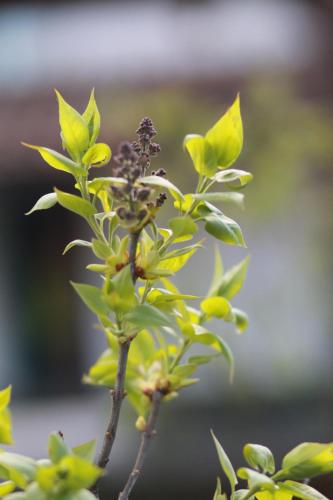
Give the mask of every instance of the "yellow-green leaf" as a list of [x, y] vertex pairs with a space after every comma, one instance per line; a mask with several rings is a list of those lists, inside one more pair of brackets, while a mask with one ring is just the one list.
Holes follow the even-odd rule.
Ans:
[[0, 498], [2, 498], [9, 494], [13, 491], [15, 490], [15, 483], [12, 481], [6, 481], [1, 483], [0, 484]]
[[237, 333], [241, 334], [242, 333], [248, 328], [249, 320], [248, 315], [243, 311], [237, 308], [232, 307], [232, 313], [233, 321], [235, 324]]
[[205, 138], [200, 135], [194, 134], [190, 134], [185, 137], [184, 142], [184, 147], [188, 152], [191, 158], [193, 163], [196, 170], [200, 175], [204, 175], [208, 177], [212, 177], [215, 173], [217, 169], [217, 160], [213, 148], [209, 142], [205, 140]]
[[211, 213], [205, 217], [205, 230], [210, 234], [216, 238], [228, 244], [246, 247], [243, 235], [240, 227], [237, 222], [223, 214]]
[[274, 474], [275, 470], [275, 463], [273, 455], [271, 451], [267, 447], [260, 445], [248, 443], [244, 446], [243, 450], [243, 454], [245, 459], [251, 467], [255, 468], [256, 470], [260, 470], [264, 473]]
[[95, 99], [94, 93], [94, 89], [92, 89], [89, 101], [87, 107], [82, 116], [88, 127], [89, 134], [90, 138], [89, 146], [92, 146], [95, 142], [99, 134], [100, 128], [100, 115]]
[[49, 148], [33, 145], [26, 143], [22, 142], [22, 146], [23, 145], [31, 149], [37, 150], [46, 163], [55, 169], [63, 171], [71, 174], [75, 176], [81, 175], [85, 175], [86, 171], [76, 163], [65, 156]]
[[106, 165], [110, 161], [111, 157], [111, 151], [110, 147], [106, 144], [102, 143], [99, 143], [92, 145], [84, 155], [82, 159], [83, 164], [89, 167], [91, 166], [96, 167], [100, 167]]
[[201, 200], [211, 202], [231, 203], [236, 205], [241, 208], [244, 208], [244, 196], [242, 193], [234, 192], [209, 192], [207, 193], [199, 193], [191, 195], [194, 200]]
[[12, 444], [13, 440], [12, 435], [12, 428], [10, 412], [8, 406], [10, 402], [11, 394], [11, 386], [8, 387], [0, 391], [0, 443], [7, 445]]
[[88, 126], [85, 120], [73, 107], [68, 104], [57, 90], [55, 90], [59, 106], [59, 120], [63, 142], [65, 147], [73, 159], [79, 161], [88, 148], [90, 143], [90, 139]]
[[238, 469], [237, 474], [240, 479], [248, 480], [249, 489], [258, 491], [261, 489], [263, 490], [274, 491], [275, 487], [274, 481], [269, 477], [264, 474], [245, 467]]
[[71, 454], [71, 450], [66, 444], [62, 437], [58, 433], [54, 432], [50, 434], [48, 442], [48, 451], [51, 461], [55, 464], [59, 463], [62, 458], [70, 454]]
[[8, 386], [8, 387], [0, 391], [0, 411], [6, 409], [10, 402], [11, 396], [11, 386]]
[[226, 168], [236, 161], [242, 149], [243, 143], [243, 129], [240, 111], [240, 100], [238, 95], [232, 105], [214, 126], [206, 134], [205, 138], [213, 148], [219, 168]]
[[185, 266], [187, 262], [190, 258], [197, 250], [199, 246], [195, 246], [185, 254], [174, 257], [163, 259], [158, 265], [158, 269], [154, 270], [158, 275], [158, 271], [168, 271], [169, 275], [173, 274], [177, 272]]
[[257, 492], [254, 497], [258, 500], [292, 500], [293, 496], [292, 494], [283, 488], [284, 489], [280, 488], [272, 491], [267, 491]]
[[284, 458], [282, 464], [282, 470], [278, 472], [278, 478], [283, 477], [301, 480], [307, 478], [311, 478], [325, 473], [333, 472], [333, 443], [302, 443], [289, 452]]
[[230, 300], [240, 291], [246, 278], [247, 270], [249, 262], [249, 257], [246, 258], [236, 265], [231, 268], [223, 275], [221, 279], [217, 290], [216, 291], [216, 295], [222, 296]]
[[157, 327], [166, 326], [174, 326], [170, 318], [170, 317], [156, 307], [148, 304], [144, 304], [137, 306], [131, 311], [125, 315], [124, 320], [134, 324], [141, 328]]
[[183, 236], [192, 235], [197, 232], [198, 228], [197, 226], [190, 216], [181, 216], [179, 217], [175, 217], [169, 220], [169, 226], [172, 231], [174, 239]]
[[[296, 481], [289, 480], [282, 483], [277, 484], [282, 487], [286, 495], [289, 494], [289, 497], [285, 496], [285, 500], [289, 500], [289, 498], [298, 498], [304, 500], [327, 500], [329, 499], [312, 487], [306, 484], [296, 482]], [[280, 500], [283, 500], [282, 496]]]
[[92, 462], [94, 458], [96, 449], [96, 439], [90, 441], [77, 446], [72, 449], [73, 453], [81, 458], [90, 462]]
[[102, 291], [98, 288], [92, 285], [82, 284], [71, 282], [71, 284], [83, 301], [92, 312], [99, 316], [107, 316], [109, 312], [107, 305], [104, 301]]
[[230, 314], [231, 310], [231, 306], [227, 299], [220, 297], [216, 296], [214, 297], [209, 297], [203, 300], [200, 305], [201, 309], [205, 315], [209, 318], [213, 316], [221, 319], [226, 317]]
[[5, 479], [14, 481], [16, 485], [20, 488], [24, 489], [30, 481], [34, 480], [36, 472], [37, 466], [36, 462], [31, 458], [21, 455], [14, 453], [4, 452], [0, 452], [0, 471], [5, 470], [6, 474]]
[[84, 217], [88, 217], [94, 215], [96, 211], [95, 207], [89, 201], [75, 195], [63, 192], [55, 188], [55, 192], [57, 195], [57, 199], [60, 205], [69, 210], [75, 213]]

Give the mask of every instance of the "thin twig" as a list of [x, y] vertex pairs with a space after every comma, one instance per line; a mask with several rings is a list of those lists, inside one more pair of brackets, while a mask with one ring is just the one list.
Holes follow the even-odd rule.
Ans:
[[[112, 398], [112, 408], [110, 417], [104, 437], [102, 448], [97, 463], [98, 466], [105, 469], [109, 461], [111, 452], [115, 439], [117, 431], [121, 408], [123, 400], [126, 394], [124, 388], [125, 386], [126, 372], [128, 356], [132, 338], [129, 338], [119, 344], [119, 351], [117, 372], [115, 386], [111, 392]], [[129, 261], [133, 283], [135, 284], [137, 278], [136, 273], [136, 254], [140, 235], [140, 231], [130, 234]], [[98, 499], [99, 497], [99, 479], [91, 489]]]
[[115, 439], [120, 413], [122, 402], [125, 396], [125, 392], [124, 387], [126, 368], [130, 344], [130, 340], [127, 340], [120, 344], [117, 375], [114, 389], [111, 392], [113, 404], [112, 407], [111, 417], [106, 430], [103, 444], [97, 464], [100, 468], [105, 468], [108, 462], [112, 447]]
[[[98, 466], [104, 469], [108, 463], [112, 448], [115, 440], [122, 403], [125, 396], [124, 384], [125, 385], [126, 370], [128, 355], [131, 340], [129, 339], [119, 345], [119, 350], [118, 367], [115, 385], [114, 389], [110, 391], [112, 399], [112, 408], [109, 422], [105, 433], [102, 448], [97, 463]], [[91, 490], [99, 499], [99, 487], [100, 481], [98, 480], [92, 488]]]
[[147, 424], [145, 429], [142, 434], [141, 442], [137, 457], [133, 468], [130, 474], [126, 484], [122, 491], [119, 495], [118, 500], [128, 500], [130, 494], [135, 485], [138, 478], [142, 470], [147, 454], [148, 450], [151, 440], [156, 433], [155, 427], [162, 399], [163, 399], [163, 392], [156, 390], [152, 396], [152, 401], [151, 408]]

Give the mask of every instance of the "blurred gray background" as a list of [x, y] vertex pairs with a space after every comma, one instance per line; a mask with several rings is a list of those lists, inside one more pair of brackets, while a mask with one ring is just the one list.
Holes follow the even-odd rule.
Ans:
[[[189, 193], [196, 183], [189, 159], [182, 151], [182, 139], [186, 133], [204, 133], [240, 90], [245, 131], [245, 148], [236, 166], [254, 172], [255, 180], [246, 190], [246, 211], [227, 210], [243, 227], [249, 250], [220, 245], [226, 268], [250, 253], [251, 261], [247, 281], [235, 304], [249, 312], [250, 328], [243, 336], [224, 331], [236, 357], [236, 377], [232, 386], [228, 384], [227, 368], [222, 361], [200, 370], [201, 384], [183, 391], [180, 398], [164, 406], [157, 436], [144, 473], [132, 498], [144, 500], [210, 500], [219, 468], [209, 433], [212, 427], [237, 467], [243, 464], [241, 450], [246, 441], [269, 445], [279, 458], [300, 441], [333, 441], [332, 357], [333, 353], [332, 317], [333, 175], [333, 125], [332, 98], [333, 2], [329, 0], [283, 0], [66, 2], [0, 2], [0, 257], [0, 386], [12, 383], [16, 451], [44, 457], [48, 432], [61, 429], [71, 445], [102, 435], [109, 407], [107, 390], [82, 387], [81, 377], [105, 346], [104, 338], [93, 328], [94, 318], [85, 310], [68, 283], [70, 279], [88, 281], [94, 278], [83, 268], [89, 261], [86, 249], [76, 249], [62, 258], [62, 251], [69, 240], [89, 234], [77, 218], [56, 207], [46, 213], [23, 216], [40, 196], [55, 187], [71, 189], [70, 178], [45, 166], [40, 158], [20, 146], [20, 140], [60, 149], [55, 86], [78, 110], [83, 110], [93, 85], [102, 115], [101, 139], [115, 148], [120, 140], [133, 137], [139, 119], [151, 115], [158, 129], [162, 152], [156, 164], [167, 168], [170, 178]], [[114, 452], [112, 485], [105, 484], [105, 499], [123, 484], [139, 445], [132, 411], [126, 406]], [[175, 281], [187, 293], [204, 293], [208, 287], [214, 247], [208, 242]], [[325, 478], [312, 483], [333, 499], [333, 479]]]

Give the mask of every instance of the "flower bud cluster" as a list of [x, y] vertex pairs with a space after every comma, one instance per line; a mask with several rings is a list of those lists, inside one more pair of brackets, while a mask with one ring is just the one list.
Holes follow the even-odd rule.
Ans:
[[[151, 141], [156, 134], [156, 130], [151, 119], [145, 117], [140, 123], [137, 130], [138, 140], [132, 143], [126, 141], [121, 143], [117, 154], [114, 159], [113, 175], [126, 180], [126, 184], [113, 185], [111, 188], [112, 197], [119, 203], [116, 211], [122, 225], [126, 227], [131, 231], [135, 231], [139, 230], [147, 224], [150, 219], [164, 203], [167, 197], [165, 193], [160, 194], [154, 200], [154, 188], [143, 183], [139, 184], [138, 179], [146, 174], [151, 162], [151, 158], [160, 152], [160, 145]], [[161, 168], [150, 174], [164, 177], [167, 172]]]

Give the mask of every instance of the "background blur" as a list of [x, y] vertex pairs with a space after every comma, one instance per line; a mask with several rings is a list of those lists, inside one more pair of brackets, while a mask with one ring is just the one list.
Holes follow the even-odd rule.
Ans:
[[[120, 140], [133, 137], [139, 119], [151, 115], [158, 129], [162, 152], [157, 163], [167, 168], [171, 178], [187, 192], [194, 188], [194, 174], [189, 160], [182, 151], [182, 139], [187, 132], [203, 133], [218, 118], [240, 90], [245, 130], [245, 147], [237, 166], [253, 172], [256, 180], [246, 189], [246, 212], [226, 211], [241, 222], [252, 258], [247, 281], [237, 301], [250, 315], [251, 327], [242, 337], [226, 332], [236, 358], [236, 377], [233, 386], [229, 387], [225, 362], [201, 370], [201, 385], [184, 390], [180, 398], [164, 407], [159, 425], [159, 433], [134, 497], [143, 500], [208, 500], [212, 497], [219, 466], [208, 430], [212, 427], [237, 467], [242, 464], [241, 449], [245, 442], [258, 442], [272, 448], [278, 458], [301, 441], [333, 441], [333, 373], [332, 298], [333, 120], [332, 103], [333, 85], [333, 2], [329, 0], [302, 0], [154, 1], [63, 2], [0, 2], [0, 276], [0, 385], [14, 384], [13, 410], [17, 451], [40, 457], [46, 453], [47, 434], [60, 428], [71, 445], [102, 435], [109, 406], [108, 391], [81, 386], [81, 377], [104, 347], [104, 339], [93, 327], [94, 318], [85, 310], [68, 283], [69, 279], [87, 281], [93, 278], [84, 269], [88, 256], [85, 249], [75, 249], [62, 258], [62, 251], [68, 241], [87, 234], [84, 224], [58, 207], [25, 218], [24, 214], [40, 196], [55, 187], [70, 189], [70, 178], [44, 166], [38, 156], [20, 146], [19, 140], [60, 149], [56, 100], [52, 88], [59, 88], [68, 101], [83, 111], [92, 86], [96, 89], [97, 102], [102, 112], [102, 139], [115, 149]], [[127, 406], [113, 455], [114, 471], [112, 489], [118, 489], [126, 477], [137, 449], [138, 436], [133, 428], [133, 414]], [[212, 267], [213, 248], [209, 246], [194, 257], [188, 269], [176, 279], [184, 292], [206, 292]], [[223, 245], [222, 250], [226, 268], [242, 259], [248, 251]], [[333, 498], [333, 478], [326, 477], [315, 483], [329, 498]]]

